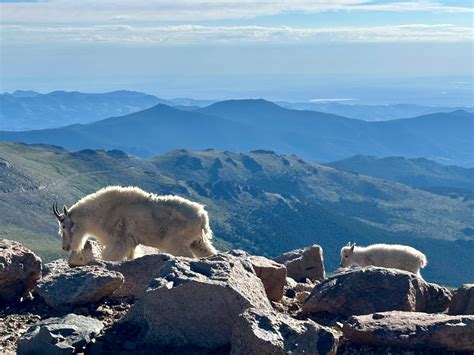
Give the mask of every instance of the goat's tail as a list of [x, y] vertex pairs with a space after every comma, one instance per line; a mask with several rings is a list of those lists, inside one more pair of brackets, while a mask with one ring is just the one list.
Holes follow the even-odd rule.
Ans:
[[191, 247], [193, 254], [197, 257], [205, 257], [216, 254], [217, 252], [211, 242], [213, 238], [213, 233], [210, 227], [208, 217], [206, 212], [202, 217], [201, 233], [198, 239], [191, 243]]
[[420, 268], [423, 268], [427, 266], [428, 262], [426, 256], [422, 253], [420, 252], [418, 256], [418, 260], [420, 261]]

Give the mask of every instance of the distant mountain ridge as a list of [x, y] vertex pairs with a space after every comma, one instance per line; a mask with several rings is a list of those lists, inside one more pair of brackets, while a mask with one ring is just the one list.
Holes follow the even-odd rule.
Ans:
[[54, 128], [75, 124], [84, 124], [94, 122], [106, 118], [124, 115], [146, 109], [160, 103], [172, 106], [178, 106], [186, 110], [193, 110], [203, 106], [209, 105], [215, 102], [211, 100], [198, 100], [190, 98], [163, 99], [155, 96], [134, 91], [121, 90], [103, 93], [85, 93], [74, 91], [55, 91], [45, 94], [30, 90], [18, 90], [12, 93], [6, 93], [0, 94], [0, 130], [15, 131], [21, 131]]
[[370, 121], [385, 121], [389, 120], [407, 118], [436, 113], [445, 112], [452, 112], [458, 110], [462, 110], [473, 113], [474, 107], [461, 107], [439, 106], [429, 106], [410, 104], [369, 105], [364, 105], [352, 103], [326, 102], [317, 103], [309, 102], [277, 102], [277, 104], [287, 108], [301, 110], [309, 110], [334, 114], [346, 117]]
[[41, 129], [64, 126], [79, 123], [87, 123], [113, 116], [117, 116], [139, 111], [160, 103], [171, 103], [166, 100], [160, 99], [155, 96], [125, 90], [106, 93], [87, 93], [58, 91], [42, 94], [31, 91], [17, 91], [11, 94], [0, 94], [0, 130], [22, 130]]
[[474, 168], [466, 168], [455, 166], [446, 166], [424, 158], [414, 158], [410, 159], [403, 157], [392, 157], [378, 158], [374, 156], [365, 156], [360, 155], [326, 164], [337, 169], [355, 172], [364, 175], [402, 183], [411, 186], [424, 189], [434, 193], [456, 197], [462, 197], [466, 199], [474, 199]]
[[272, 256], [287, 250], [316, 243], [323, 245], [327, 270], [332, 271], [338, 266], [340, 248], [350, 240], [362, 244], [381, 242], [409, 244], [428, 254], [429, 264], [424, 273], [428, 280], [454, 285], [472, 280], [474, 270], [465, 270], [474, 250], [474, 237], [468, 232], [474, 229], [472, 218], [473, 201], [465, 201], [437, 195], [403, 185], [338, 170], [306, 161], [295, 155], [278, 155], [265, 149], [243, 154], [210, 150], [194, 152], [180, 149], [149, 159], [142, 159], [117, 151], [98, 151], [90, 149], [74, 152], [51, 146], [0, 143], [0, 236], [21, 241], [46, 256], [60, 254], [60, 242], [52, 236], [57, 235], [57, 223], [50, 208], [53, 201], [70, 205], [85, 195], [109, 184], [134, 185], [159, 194], [178, 194], [207, 205], [219, 248], [242, 248], [254, 253]]
[[[45, 94], [30, 90], [18, 90], [11, 93], [0, 94], [0, 130], [13, 131], [22, 131], [55, 128], [73, 124], [84, 124], [115, 116], [124, 115], [146, 109], [160, 103], [169, 105], [183, 110], [192, 111], [214, 104], [219, 100], [184, 98], [163, 99], [156, 96], [134, 91], [122, 90], [103, 93], [85, 93], [74, 91], [55, 91]], [[440, 112], [450, 112], [460, 109], [473, 113], [474, 107], [447, 107], [443, 106], [435, 107], [409, 104], [379, 105], [344, 104], [336, 102], [324, 102], [320, 103], [306, 102], [291, 102], [277, 101], [278, 105], [289, 109], [313, 111], [369, 121], [379, 121], [411, 117]]]
[[449, 186], [470, 189], [474, 189], [474, 168], [466, 168], [455, 166], [446, 166], [424, 158], [386, 157], [382, 158], [378, 158], [374, 156], [365, 156], [360, 155], [326, 164], [337, 169], [356, 172], [365, 175], [400, 182], [412, 186], [420, 187], [441, 186]]
[[151, 156], [179, 148], [198, 149], [215, 148], [221, 150], [246, 151], [258, 149], [273, 150], [280, 153], [294, 153], [312, 161], [327, 162], [349, 157], [358, 154], [384, 156], [402, 155], [409, 157], [425, 157], [440, 162], [466, 166], [474, 165], [471, 143], [474, 130], [474, 114], [458, 111], [383, 122], [368, 122], [330, 114], [286, 109], [265, 100], [228, 100], [194, 111], [184, 111], [161, 104], [145, 110], [127, 115], [110, 118], [85, 125], [74, 125], [55, 129], [20, 132], [0, 132], [0, 141], [52, 144], [75, 150], [88, 148], [101, 149], [119, 149], [145, 157]]

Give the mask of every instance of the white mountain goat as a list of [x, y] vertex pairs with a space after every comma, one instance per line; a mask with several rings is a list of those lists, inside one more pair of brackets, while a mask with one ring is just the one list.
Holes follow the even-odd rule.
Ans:
[[176, 256], [203, 257], [217, 253], [210, 241], [212, 237], [208, 215], [202, 205], [177, 196], [160, 196], [146, 192], [136, 187], [109, 186], [81, 199], [69, 209], [65, 206], [62, 214], [58, 211], [57, 204], [53, 204], [53, 211], [59, 222], [64, 251], [82, 251], [88, 235], [95, 237], [104, 248], [102, 254], [103, 260], [118, 261], [136, 257], [135, 250], [139, 244], [154, 247]]
[[418, 275], [420, 275], [420, 269], [425, 267], [427, 264], [427, 259], [425, 255], [419, 251], [409, 246], [393, 244], [374, 244], [367, 247], [359, 247], [354, 244], [349, 243], [341, 249], [341, 258], [340, 267], [349, 267], [355, 264], [361, 267], [366, 267], [371, 265], [388, 268], [393, 268], [408, 271]]

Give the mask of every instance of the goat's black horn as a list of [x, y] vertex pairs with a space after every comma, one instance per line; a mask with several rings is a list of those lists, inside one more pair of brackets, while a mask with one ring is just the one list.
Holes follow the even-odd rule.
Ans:
[[57, 203], [55, 201], [53, 204], [53, 212], [57, 219], [60, 220], [61, 216], [59, 212], [57, 207]]

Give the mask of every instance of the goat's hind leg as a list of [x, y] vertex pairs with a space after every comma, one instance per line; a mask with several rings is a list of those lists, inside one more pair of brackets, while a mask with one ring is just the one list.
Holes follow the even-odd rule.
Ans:
[[190, 247], [182, 245], [183, 246], [179, 246], [172, 249], [174, 250], [169, 251], [169, 253], [175, 256], [181, 256], [185, 257], [194, 258], [194, 255]]
[[119, 244], [109, 245], [103, 248], [102, 255], [103, 260], [110, 261], [120, 261], [125, 260], [129, 257], [130, 253], [130, 249], [125, 245], [122, 243]]
[[108, 245], [103, 249], [102, 254], [102, 259], [109, 261], [120, 261], [128, 259], [134, 259], [135, 255], [136, 244], [134, 242], [132, 237], [125, 237], [119, 238], [111, 239], [115, 241], [115, 242]]

